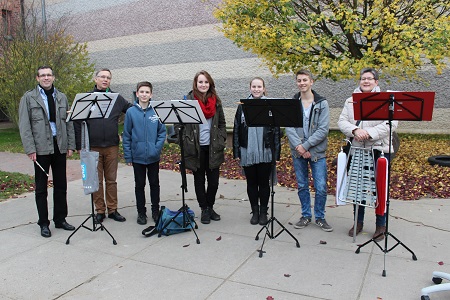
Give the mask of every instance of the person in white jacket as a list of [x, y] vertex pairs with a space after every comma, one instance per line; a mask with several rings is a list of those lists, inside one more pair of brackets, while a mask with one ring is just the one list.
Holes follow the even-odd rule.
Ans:
[[[353, 137], [352, 146], [359, 147], [369, 148], [373, 146], [374, 152], [374, 164], [377, 160], [383, 151], [386, 158], [390, 161], [390, 153], [394, 152], [393, 147], [389, 152], [389, 146], [393, 143], [389, 143], [390, 131], [389, 124], [387, 120], [362, 121], [358, 122], [354, 119], [353, 104], [352, 96], [345, 100], [344, 107], [339, 118], [338, 125], [341, 132], [345, 134], [348, 138]], [[365, 68], [360, 71], [360, 79], [359, 86], [354, 91], [354, 93], [369, 92], [381, 92], [378, 84], [379, 76], [378, 72], [372, 68]], [[386, 216], [376, 215], [376, 229], [373, 237], [379, 236], [376, 241], [384, 240], [384, 235], [380, 234], [385, 232]], [[360, 233], [363, 228], [365, 206], [361, 205], [358, 210], [358, 216], [356, 234]], [[395, 131], [398, 125], [398, 121], [392, 121], [392, 130]], [[349, 230], [348, 235], [353, 237], [354, 227]]]

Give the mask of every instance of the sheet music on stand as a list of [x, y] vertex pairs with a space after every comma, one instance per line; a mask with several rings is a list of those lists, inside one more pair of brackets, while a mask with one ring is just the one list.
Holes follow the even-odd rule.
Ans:
[[[200, 106], [197, 100], [171, 100], [163, 101], [160, 100], [156, 101], [150, 101], [150, 104], [153, 108], [157, 114], [163, 124], [203, 124], [207, 123], [207, 121], [203, 114]], [[179, 121], [178, 116], [180, 119]]]
[[119, 94], [117, 93], [112, 93], [94, 92], [92, 93], [80, 93], [76, 95], [71, 107], [70, 112], [67, 117], [66, 122], [73, 120], [84, 120], [91, 119], [108, 118], [115, 103]]

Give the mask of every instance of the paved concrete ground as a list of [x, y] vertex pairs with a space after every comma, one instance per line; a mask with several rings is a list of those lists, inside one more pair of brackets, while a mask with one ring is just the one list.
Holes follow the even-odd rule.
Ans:
[[[261, 247], [263, 234], [258, 242], [254, 239], [260, 227], [249, 225], [250, 210], [244, 181], [221, 179], [215, 210], [222, 216], [222, 220], [208, 225], [199, 224], [197, 233], [202, 243], [196, 245], [194, 233], [188, 232], [167, 237], [143, 237], [141, 232], [146, 226], [137, 225], [132, 168], [121, 164], [118, 172], [119, 210], [128, 220], [123, 224], [106, 218], [104, 224], [119, 243], [115, 246], [105, 231], [92, 232], [82, 228], [65, 244], [70, 233], [50, 226], [52, 237], [47, 239], [40, 236], [33, 194], [26, 194], [19, 198], [0, 202], [0, 299], [197, 299], [266, 299], [271, 296], [275, 299], [420, 299], [420, 289], [431, 284], [432, 270], [450, 272], [450, 199], [425, 199], [418, 201], [392, 201], [389, 230], [416, 254], [418, 260], [413, 262], [411, 253], [400, 245], [385, 255], [372, 243], [362, 248], [360, 254], [355, 254], [357, 245], [368, 240], [375, 228], [373, 211], [368, 209], [364, 230], [354, 243], [347, 233], [352, 224], [351, 206], [335, 207], [331, 196], [327, 204], [327, 220], [335, 229], [330, 233], [324, 232], [314, 225], [298, 230], [291, 225], [301, 216], [296, 190], [275, 187], [275, 216], [298, 240], [302, 247], [296, 248], [294, 240], [284, 231], [276, 239], [266, 239], [263, 258], [259, 257], [257, 250]], [[80, 179], [73, 179], [68, 187], [69, 216], [66, 221], [77, 226], [87, 218], [91, 210], [90, 197], [83, 194]], [[161, 204], [175, 210], [181, 206], [180, 174], [161, 169]], [[22, 157], [0, 152], [0, 169], [4, 171], [5, 165], [13, 165], [18, 172], [31, 163]], [[195, 199], [192, 176], [188, 176], [188, 192], [185, 200], [198, 216], [200, 212]], [[450, 298], [450, 292], [431, 294], [433, 300]], [[389, 249], [394, 243], [391, 237], [388, 243]], [[274, 233], [281, 229], [276, 223]], [[386, 277], [381, 276], [384, 268], [387, 273]], [[73, 167], [76, 172], [76, 161]]]

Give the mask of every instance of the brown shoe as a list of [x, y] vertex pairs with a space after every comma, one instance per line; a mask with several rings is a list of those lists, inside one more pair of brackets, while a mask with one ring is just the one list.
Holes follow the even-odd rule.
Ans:
[[[385, 232], [386, 228], [385, 226], [376, 226], [376, 229], [374, 234], [373, 235], [374, 240], [378, 242], [383, 240], [384, 238], [384, 234], [381, 234]], [[375, 239], [375, 237], [376, 237], [378, 238]]]
[[[363, 228], [363, 223], [357, 222], [356, 233], [357, 236], [362, 230]], [[354, 226], [351, 226], [353, 227], [349, 230], [348, 235], [351, 237], [353, 237], [354, 231]]]

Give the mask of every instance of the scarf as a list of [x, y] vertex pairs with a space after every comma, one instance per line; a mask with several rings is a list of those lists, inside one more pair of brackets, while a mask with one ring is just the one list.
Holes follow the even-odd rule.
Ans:
[[216, 111], [216, 100], [215, 96], [209, 97], [206, 102], [205, 104], [194, 95], [194, 97], [199, 103], [204, 115], [206, 119], [210, 119], [211, 118], [215, 115]]
[[55, 104], [53, 96], [54, 91], [54, 87], [52, 84], [52, 87], [48, 90], [43, 89], [41, 85], [41, 87], [46, 95], [47, 97], [49, 113], [49, 121], [51, 122], [55, 122], [56, 120], [56, 113]]

